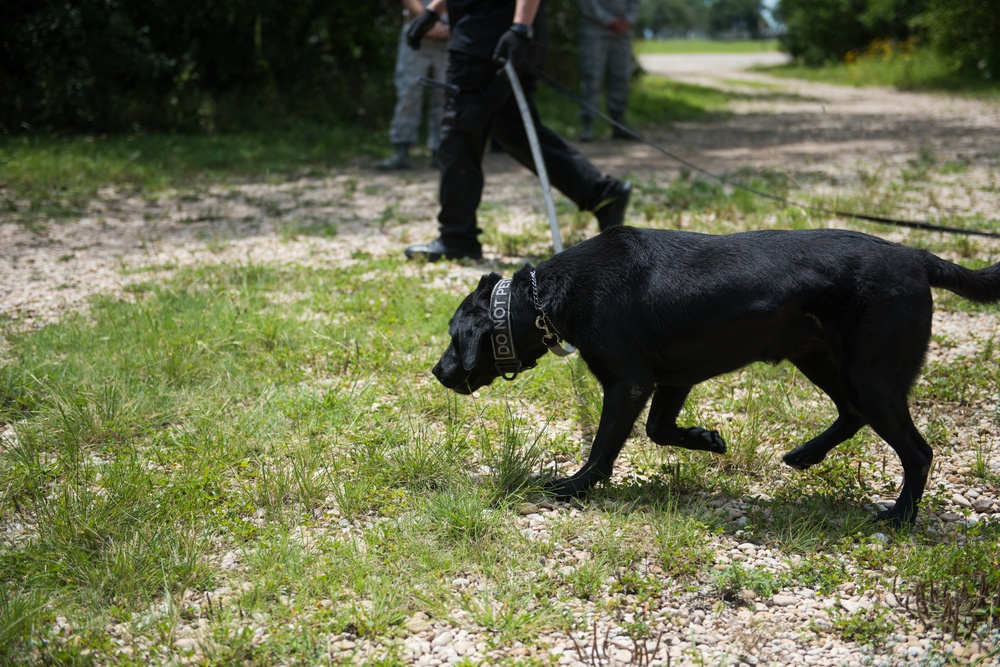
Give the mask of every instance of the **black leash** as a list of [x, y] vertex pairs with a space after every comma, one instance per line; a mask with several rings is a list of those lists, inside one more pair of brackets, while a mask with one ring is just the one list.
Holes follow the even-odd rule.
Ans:
[[525, 66], [531, 73], [558, 93], [571, 100], [592, 114], [608, 122], [617, 129], [690, 169], [732, 187], [785, 205], [831, 216], [936, 232], [993, 238], [1000, 238], [1000, 233], [945, 226], [922, 221], [910, 221], [875, 215], [845, 211], [791, 201], [786, 198], [737, 183], [724, 176], [713, 173], [667, 150], [645, 138], [634, 130], [622, 124], [590, 105], [577, 94], [536, 67], [526, 63]]

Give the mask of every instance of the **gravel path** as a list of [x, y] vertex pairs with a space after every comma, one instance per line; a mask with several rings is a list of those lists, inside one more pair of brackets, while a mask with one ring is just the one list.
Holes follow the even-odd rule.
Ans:
[[[207, 187], [190, 193], [164, 193], [154, 200], [108, 190], [81, 219], [49, 225], [39, 232], [0, 218], [0, 313], [28, 325], [42, 323], [69, 309], [82, 307], [93, 294], [119, 291], [137, 269], [233, 259], [345, 262], [359, 249], [375, 255], [398, 253], [407, 242], [435, 237], [436, 174], [427, 168], [401, 175], [378, 173], [360, 160], [356, 165], [330, 172], [329, 176], [273, 183]], [[647, 71], [668, 73], [676, 79], [751, 93], [728, 120], [711, 123], [682, 123], [648, 137], [707, 170], [719, 172], [746, 167], [774, 168], [796, 177], [829, 172], [850, 183], [862, 173], [892, 175], [923, 155], [967, 165], [941, 202], [914, 201], [914, 217], [932, 217], [938, 208], [995, 217], [1000, 208], [996, 174], [1000, 163], [1000, 104], [880, 89], [862, 89], [784, 80], [740, 70], [738, 56], [726, 56], [723, 68], [713, 56], [651, 57], [642, 60]], [[486, 157], [487, 185], [483, 200], [508, 209], [514, 224], [538, 215], [540, 198], [534, 178], [503, 155]], [[682, 168], [647, 146], [598, 141], [583, 148], [604, 171], [666, 185]], [[296, 227], [332, 220], [337, 234], [329, 240], [295, 232]], [[973, 185], [991, 183], [992, 193], [972, 193]], [[759, 61], [761, 53], [743, 57], [746, 66]], [[761, 86], [768, 86], [773, 94], [760, 95]], [[390, 217], [405, 224], [384, 224]]]
[[[84, 306], [94, 294], [121, 293], [130, 282], [156, 279], [183, 265], [229, 261], [286, 262], [321, 265], [352, 262], [359, 252], [380, 256], [398, 254], [406, 244], [435, 236], [436, 177], [428, 168], [401, 175], [377, 173], [361, 162], [319, 177], [284, 182], [215, 186], [146, 198], [109, 191], [81, 218], [35, 230], [0, 219], [0, 313], [21, 326], [38, 326]], [[747, 167], [778, 169], [797, 179], [823, 173], [853, 187], [865, 174], [892, 177], [923, 157], [965, 165], [952, 180], [936, 186], [933, 201], [925, 193], [908, 200], [908, 213], [921, 218], [949, 211], [995, 217], [1000, 209], [1000, 106], [977, 101], [880, 89], [859, 89], [783, 80], [744, 71], [732, 59], [669, 59], [650, 57], [642, 63], [649, 72], [664, 71], [681, 80], [749, 93], [729, 119], [709, 124], [683, 123], [650, 137], [676, 153], [714, 172]], [[889, 589], [859, 591], [847, 584], [827, 596], [806, 588], [782, 590], [741, 607], [705, 608], [698, 590], [676, 595], [676, 606], [657, 610], [649, 623], [665, 631], [659, 646], [640, 647], [618, 630], [621, 622], [592, 604], [579, 612], [594, 615], [601, 642], [598, 658], [583, 648], [589, 638], [543, 637], [549, 661], [564, 665], [637, 663], [647, 648], [653, 658], [644, 664], [791, 664], [814, 665], [909, 664], [937, 650], [969, 663], [995, 649], [996, 636], [984, 643], [955, 642], [940, 631], [918, 624], [901, 625], [886, 646], [875, 648], [826, 634], [835, 614], [879, 608], [896, 614], [907, 603]], [[959, 447], [938, 457], [930, 484], [944, 500], [924, 520], [942, 524], [1000, 519], [999, 491], [969, 476], [975, 453]], [[496, 656], [482, 634], [417, 615], [406, 624], [411, 632], [403, 657], [418, 665], [447, 664], [464, 656], [475, 662], [537, 655], [538, 649], [523, 646]], [[488, 156], [485, 200], [498, 212], [491, 224], [519, 224], [542, 217], [535, 179], [503, 156]], [[665, 185], [680, 169], [645, 146], [598, 141], [583, 148], [603, 170]], [[999, 319], [992, 315], [937, 314], [935, 333], [957, 343], [932, 350], [932, 360], [958, 356], [1000, 333]], [[1000, 450], [994, 422], [998, 387], [991, 387], [991, 396], [955, 426], [957, 442], [978, 441], [992, 469], [1000, 472]], [[712, 539], [717, 570], [735, 562], [777, 572], [789, 568], [789, 556], [726, 534]], [[552, 523], [579, 518], [583, 509], [555, 503], [522, 508], [519, 524], [529, 539], [549, 539]], [[705, 499], [737, 527], [753, 509], [746, 501]], [[347, 636], [331, 641], [332, 657], [364, 656], [374, 648]], [[481, 266], [455, 266], [450, 273], [456, 293], [464, 293], [483, 271]], [[557, 572], [586, 557], [565, 546], [544, 566]], [[177, 641], [197, 646], [197, 627], [180, 629]], [[358, 527], [332, 515], [326, 528], [350, 532]], [[300, 232], [333, 223], [337, 232], [329, 238]], [[452, 583], [456, 589], [475, 590], [480, 582], [466, 577]], [[982, 242], [983, 252], [998, 256], [1000, 245]], [[231, 553], [222, 568], [239, 569]], [[644, 563], [645, 572], [657, 575], [655, 563]], [[905, 238], [887, 229], [887, 237]]]

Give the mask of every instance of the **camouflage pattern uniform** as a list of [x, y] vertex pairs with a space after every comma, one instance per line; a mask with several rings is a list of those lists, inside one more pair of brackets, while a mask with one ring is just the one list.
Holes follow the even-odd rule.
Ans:
[[[422, 114], [424, 88], [419, 82], [420, 77], [425, 76], [444, 81], [447, 62], [447, 41], [432, 39], [424, 40], [419, 51], [415, 51], [406, 44], [405, 34], [410, 18], [408, 14], [400, 33], [394, 80], [397, 96], [397, 100], [390, 128], [390, 142], [395, 145], [412, 145], [417, 141]], [[440, 129], [444, 108], [444, 91], [439, 88], [428, 88], [427, 145], [433, 152], [437, 151], [440, 141]], [[431, 0], [422, 0], [425, 7]]]
[[[617, 121], [622, 121], [626, 111], [633, 63], [631, 30], [621, 34], [615, 32], [609, 25], [616, 17], [623, 18], [634, 25], [639, 13], [639, 0], [579, 0], [581, 20], [580, 31], [580, 54], [582, 87], [581, 96], [593, 109], [598, 109], [602, 79], [607, 79], [606, 99], [609, 115]], [[581, 118], [583, 125], [582, 139], [590, 139], [589, 134], [593, 120], [593, 113], [581, 108]]]

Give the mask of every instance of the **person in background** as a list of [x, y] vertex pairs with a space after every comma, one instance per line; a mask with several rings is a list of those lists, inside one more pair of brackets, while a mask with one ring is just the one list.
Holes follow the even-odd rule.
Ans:
[[[606, 80], [606, 102], [609, 115], [617, 122], [623, 123], [628, 102], [629, 86], [633, 66], [632, 29], [638, 16], [640, 0], [579, 0], [580, 18], [580, 55], [582, 86], [582, 97], [591, 109], [598, 109], [602, 80]], [[581, 108], [581, 141], [593, 141], [593, 115], [590, 109]], [[614, 126], [611, 138], [620, 139], [634, 139], [633, 135]]]
[[447, 93], [439, 155], [441, 163], [439, 237], [431, 242], [407, 247], [405, 253], [408, 258], [441, 259], [480, 258], [482, 254], [476, 216], [484, 184], [482, 160], [491, 133], [503, 150], [534, 172], [534, 164], [523, 121], [508, 81], [500, 66], [509, 60], [516, 68], [528, 102], [551, 183], [582, 209], [594, 213], [602, 230], [623, 222], [631, 191], [631, 184], [603, 174], [575, 147], [540, 122], [533, 96], [536, 80], [527, 66], [541, 67], [547, 40], [542, 0], [446, 0], [432, 0], [426, 11], [411, 23], [408, 33], [409, 46], [420, 49], [421, 41], [447, 8], [452, 30], [446, 81], [453, 89]]
[[[410, 146], [416, 143], [423, 113], [424, 91], [419, 79], [424, 76], [441, 79], [445, 74], [447, 60], [447, 44], [450, 34], [446, 21], [439, 22], [427, 34], [426, 49], [413, 50], [406, 42], [406, 31], [412, 19], [420, 15], [430, 0], [402, 0], [405, 21], [400, 34], [394, 77], [397, 99], [390, 127], [390, 141], [395, 148], [392, 155], [376, 164], [378, 170], [411, 170]], [[437, 169], [441, 121], [444, 109], [444, 92], [438, 88], [429, 88], [428, 93], [427, 132], [428, 146], [431, 150], [431, 166]]]

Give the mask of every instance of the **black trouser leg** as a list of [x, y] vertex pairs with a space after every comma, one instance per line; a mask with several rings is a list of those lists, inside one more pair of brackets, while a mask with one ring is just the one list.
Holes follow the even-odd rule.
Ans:
[[440, 234], [446, 245], [454, 249], [468, 249], [479, 246], [476, 212], [481, 200], [483, 184], [482, 160], [485, 142], [484, 137], [459, 129], [447, 119], [454, 114], [446, 110], [438, 156], [441, 168], [441, 177], [439, 194], [440, 210], [438, 217]]
[[[528, 94], [527, 99], [550, 181], [553, 186], [569, 198], [582, 210], [589, 210], [600, 200], [607, 179], [601, 173], [578, 149], [541, 123], [532, 97]], [[494, 134], [504, 150], [521, 164], [537, 173], [528, 138], [515, 98], [510, 95], [494, 121]]]
[[[491, 61], [456, 52], [450, 52], [447, 80], [461, 92], [449, 95], [443, 122], [441, 144], [439, 150], [441, 169], [439, 228], [443, 239], [450, 248], [465, 249], [478, 248], [476, 212], [481, 201], [483, 185], [482, 160], [487, 140], [492, 134], [503, 149], [524, 166], [535, 172], [534, 159], [517, 103], [505, 78], [497, 74], [497, 65]], [[541, 123], [532, 97], [536, 83], [532, 77], [525, 75], [521, 78], [551, 184], [584, 210], [592, 210], [603, 198], [612, 178], [604, 176], [578, 149]]]
[[505, 81], [498, 79], [496, 75], [497, 66], [491, 61], [456, 52], [450, 52], [447, 77], [449, 83], [458, 88], [460, 92], [456, 94], [449, 93], [443, 118], [439, 158], [441, 165], [439, 228], [442, 238], [449, 248], [479, 248], [476, 212], [481, 201], [483, 185], [482, 161], [486, 143], [491, 133], [494, 119], [510, 90]]

